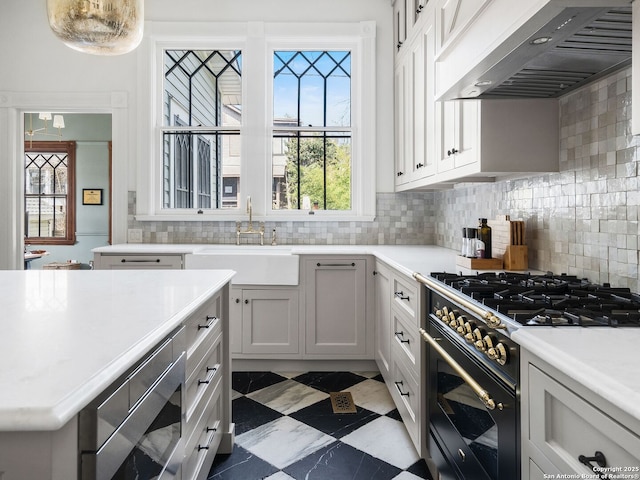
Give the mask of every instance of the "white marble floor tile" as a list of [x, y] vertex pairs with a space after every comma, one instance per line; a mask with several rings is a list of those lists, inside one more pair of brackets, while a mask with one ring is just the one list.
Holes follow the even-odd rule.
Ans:
[[[397, 476], [392, 479], [393, 480], [421, 480], [421, 477], [415, 475], [409, 472], [405, 471], [403, 471]], [[267, 477], [270, 479], [273, 477]]]
[[381, 373], [378, 371], [369, 371], [365, 372], [352, 372], [363, 377], [367, 378], [371, 378], [375, 377]]
[[355, 403], [359, 406], [368, 410], [384, 415], [393, 410], [395, 405], [385, 383], [370, 379], [368, 379], [345, 390], [351, 393]]
[[419, 460], [419, 456], [403, 424], [398, 421], [385, 416], [381, 416], [342, 438], [341, 441], [384, 461], [404, 470]]
[[241, 393], [236, 391], [232, 389], [231, 392], [231, 400], [235, 400], [235, 399], [240, 397], [243, 396]]
[[283, 372], [277, 371], [279, 372], [274, 372], [283, 377], [291, 379], [307, 372], [301, 372], [303, 371], [297, 372]]
[[246, 396], [273, 409], [283, 414], [287, 415], [313, 404], [330, 396], [326, 393], [289, 379], [251, 393]]
[[290, 417], [285, 416], [242, 434], [236, 437], [236, 443], [257, 456], [278, 468], [283, 469], [289, 465], [309, 455], [319, 449], [333, 442], [334, 438], [296, 420]]
[[276, 473], [265, 478], [264, 480], [296, 480], [283, 472], [281, 471]]

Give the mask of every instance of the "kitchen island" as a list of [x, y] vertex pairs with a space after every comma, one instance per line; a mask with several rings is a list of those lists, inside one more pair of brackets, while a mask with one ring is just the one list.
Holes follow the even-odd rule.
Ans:
[[[210, 271], [99, 271], [29, 270], [31, 271], [0, 271], [0, 302], [3, 306], [3, 315], [0, 321], [0, 353], [2, 360], [0, 372], [0, 476], [5, 480], [21, 480], [27, 478], [73, 479], [77, 474], [77, 448], [69, 447], [77, 442], [76, 426], [78, 413], [176, 328], [186, 324], [213, 298], [219, 298], [228, 311], [228, 288], [234, 272], [228, 270]], [[221, 371], [223, 397], [230, 397], [229, 362], [224, 362]], [[230, 398], [223, 398], [226, 425], [222, 425], [227, 436], [232, 435], [230, 423]], [[228, 338], [228, 329], [224, 328], [223, 338]]]

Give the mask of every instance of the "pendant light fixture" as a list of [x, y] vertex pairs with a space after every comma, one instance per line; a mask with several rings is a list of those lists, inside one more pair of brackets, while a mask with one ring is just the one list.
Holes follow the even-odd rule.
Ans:
[[143, 0], [47, 0], [47, 11], [49, 24], [54, 33], [69, 47], [82, 52], [98, 55], [118, 55], [128, 53], [137, 47], [142, 40], [144, 20], [144, 11]]
[[[28, 139], [29, 137], [30, 147], [32, 146], [33, 137], [36, 135], [51, 136], [58, 137], [58, 141], [62, 139], [62, 134], [61, 130], [65, 127], [64, 119], [63, 115], [59, 114], [52, 115], [50, 112], [40, 112], [37, 117], [43, 121], [44, 126], [39, 128], [34, 129], [33, 120], [33, 113], [29, 113], [29, 124], [28, 128], [25, 128], [25, 135]], [[53, 118], [53, 122], [52, 124], [53, 128], [57, 129], [57, 133], [50, 132], [48, 128], [48, 122], [52, 120]]]

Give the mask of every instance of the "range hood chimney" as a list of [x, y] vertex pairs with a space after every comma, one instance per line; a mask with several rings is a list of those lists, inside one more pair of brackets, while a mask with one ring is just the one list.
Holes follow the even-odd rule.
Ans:
[[595, 7], [566, 7], [557, 15], [532, 34], [523, 34], [521, 29], [513, 35], [508, 43], [517, 46], [504, 53], [494, 52], [489, 68], [483, 67], [488, 61], [480, 62], [438, 99], [445, 100], [460, 98], [551, 98], [560, 96], [587, 83], [631, 64], [632, 33], [631, 6]]

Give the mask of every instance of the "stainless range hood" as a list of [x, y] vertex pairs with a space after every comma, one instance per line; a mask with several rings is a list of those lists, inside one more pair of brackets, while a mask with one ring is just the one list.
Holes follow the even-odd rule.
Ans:
[[509, 47], [499, 48], [472, 69], [443, 95], [440, 100], [459, 98], [548, 98], [557, 97], [596, 79], [631, 64], [632, 31], [631, 6], [605, 7], [567, 7], [535, 31], [530, 27], [537, 19], [532, 19], [525, 28], [519, 30], [508, 40]]

